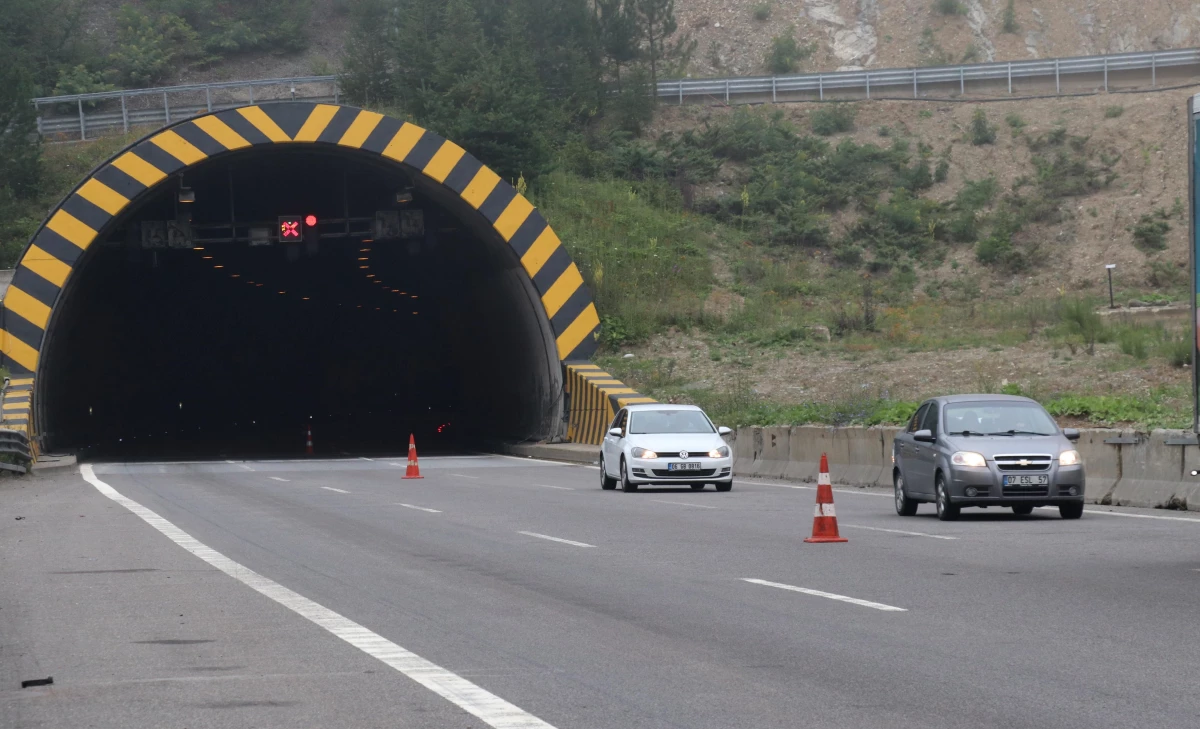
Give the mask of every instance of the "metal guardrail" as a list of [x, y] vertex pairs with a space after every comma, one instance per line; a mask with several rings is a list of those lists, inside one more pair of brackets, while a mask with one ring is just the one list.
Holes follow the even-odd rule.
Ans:
[[52, 140], [85, 140], [100, 133], [118, 131], [125, 133], [136, 127], [160, 126], [201, 113], [221, 110], [263, 101], [298, 99], [339, 103], [340, 95], [336, 76], [310, 76], [174, 86], [36, 98], [31, 100], [38, 112], [38, 131], [45, 138]]
[[[781, 94], [808, 94], [825, 101], [827, 93], [860, 92], [869, 100], [874, 92], [902, 88], [914, 98], [938, 98], [929, 94], [922, 96], [922, 87], [937, 89], [956, 86], [960, 96], [966, 93], [969, 84], [1006, 82], [1008, 94], [1013, 94], [1013, 82], [1054, 79], [1055, 94], [1062, 94], [1064, 78], [1094, 75], [1100, 80], [1096, 87], [1109, 92], [1111, 73], [1141, 71], [1149, 73], [1151, 87], [1158, 87], [1158, 70], [1200, 65], [1200, 47], [1180, 50], [905, 69], [888, 69], [774, 76], [667, 80], [658, 82], [656, 96], [684, 103], [687, 98], [717, 96], [730, 103], [738, 97], [755, 96], [777, 100]], [[38, 131], [45, 139], [67, 141], [119, 130], [126, 133], [133, 127], [160, 126], [194, 115], [262, 101], [294, 99], [340, 103], [337, 76], [311, 76], [175, 86], [37, 98], [32, 101], [38, 111]]]
[[689, 97], [723, 97], [727, 102], [740, 95], [770, 96], [773, 101], [782, 93], [809, 93], [824, 101], [827, 91], [862, 91], [869, 100], [873, 91], [903, 87], [907, 93], [911, 88], [911, 98], [922, 98], [921, 87], [957, 85], [960, 94], [966, 94], [968, 82], [1007, 82], [1008, 94], [1013, 94], [1013, 80], [1055, 79], [1055, 94], [1062, 94], [1063, 76], [1095, 75], [1104, 77], [1099, 87], [1110, 91], [1110, 73], [1148, 70], [1152, 88], [1157, 86], [1159, 69], [1200, 65], [1200, 47], [1169, 51], [1121, 54], [903, 69], [891, 69], [777, 76], [660, 81], [657, 86], [658, 98], [677, 99], [681, 104]]
[[5, 429], [0, 429], [0, 457], [9, 456], [18, 463], [11, 463], [0, 461], [0, 470], [8, 470], [23, 474], [27, 473], [29, 464], [33, 461], [33, 457], [28, 436], [24, 431]]

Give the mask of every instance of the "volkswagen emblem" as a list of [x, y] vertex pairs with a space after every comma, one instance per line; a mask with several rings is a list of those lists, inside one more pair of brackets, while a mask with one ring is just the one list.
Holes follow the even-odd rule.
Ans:
[[689, 455], [688, 451], [684, 450], [679, 452], [679, 457], [682, 459], [686, 459], [690, 456]]

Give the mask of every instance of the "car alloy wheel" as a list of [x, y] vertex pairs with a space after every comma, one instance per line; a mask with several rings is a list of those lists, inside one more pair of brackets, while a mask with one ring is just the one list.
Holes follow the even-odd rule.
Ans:
[[616, 488], [617, 481], [607, 475], [603, 456], [601, 456], [600, 463], [600, 477], [602, 490], [612, 490]]
[[936, 479], [936, 495], [937, 515], [939, 520], [946, 521], [956, 520], [959, 516], [960, 512], [960, 508], [950, 503], [948, 495], [945, 488], [944, 479], [939, 473]]
[[623, 491], [628, 492], [632, 492], [637, 491], [638, 485], [630, 482], [627, 471], [626, 461], [622, 459], [620, 467], [620, 478]]
[[917, 502], [910, 499], [905, 492], [903, 474], [898, 470], [894, 477], [894, 493], [895, 507], [898, 514], [902, 516], [912, 516], [916, 514], [918, 506]]

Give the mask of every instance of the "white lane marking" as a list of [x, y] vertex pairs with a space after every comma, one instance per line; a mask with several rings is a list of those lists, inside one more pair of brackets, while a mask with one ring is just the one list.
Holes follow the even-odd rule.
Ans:
[[[773, 487], [803, 490], [815, 490], [816, 486], [808, 486], [772, 483], [754, 482], [735, 480], [735, 483], [750, 485], [757, 485]], [[837, 493], [893, 498], [893, 495], [889, 493], [881, 493], [868, 491], [861, 489], [835, 488], [832, 490]]]
[[442, 513], [441, 511], [437, 510], [413, 505], [405, 503], [399, 503], [400, 506], [412, 509], [430, 513]]
[[124, 496], [95, 476], [91, 464], [84, 464], [81, 468], [82, 477], [104, 495], [128, 509], [181, 547], [219, 570], [296, 613], [446, 699], [496, 729], [555, 729], [551, 725], [465, 679], [413, 653], [339, 614], [253, 571], [205, 545], [153, 511]]
[[254, 472], [253, 471], [255, 470], [253, 468], [247, 465], [243, 464], [239, 464], [240, 467], [248, 471]]
[[323, 486], [319, 488], [343, 494], [348, 494], [348, 491], [332, 487]]
[[456, 473], [452, 473], [448, 475], [450, 475], [462, 478], [475, 480], [479, 480], [480, 477], [461, 474]]
[[279, 477], [271, 476], [270, 479], [273, 480], [281, 482], [291, 482], [287, 479], [286, 479]]
[[907, 609], [836, 594], [779, 583], [772, 582], [759, 579], [743, 578], [746, 582], [760, 585], [769, 586], [777, 588], [835, 600], [883, 611], [906, 612]]
[[233, 464], [236, 462], [233, 460], [228, 460], [228, 458], [225, 462], [229, 464]]
[[368, 462], [372, 462], [375, 460], [374, 459], [366, 457], [359, 457], [359, 460], [368, 461]]
[[533, 484], [533, 485], [546, 488], [562, 490], [575, 490], [573, 488], [555, 485], [545, 484]]
[[715, 509], [718, 507], [707, 505], [695, 504], [683, 502], [653, 499], [648, 500], [659, 503], [698, 508]]
[[860, 529], [922, 537], [946, 540], [957, 540], [957, 537], [938, 535], [916, 532], [900, 530], [848, 524], [843, 524], [839, 525], [844, 528]]
[[525, 531], [519, 531], [520, 534], [566, 544], [587, 548], [594, 548], [595, 545], [559, 538], [542, 534]]
[[[1150, 519], [1174, 521], [1200, 523], [1200, 519], [1195, 518], [1177, 517], [1116, 512], [1093, 509], [1084, 509], [1085, 513], [1121, 517]], [[1035, 508], [1042, 509], [1057, 509], [1057, 507], [1044, 506]]]
[[493, 454], [497, 457], [527, 462], [542, 463], [557, 466], [590, 468], [598, 471], [600, 466], [580, 463], [559, 461], [503, 454]]

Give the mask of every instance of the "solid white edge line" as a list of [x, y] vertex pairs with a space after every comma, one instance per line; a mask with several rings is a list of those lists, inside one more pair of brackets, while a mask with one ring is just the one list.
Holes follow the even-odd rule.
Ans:
[[442, 511], [413, 505], [405, 503], [398, 503], [400, 506], [412, 509], [430, 513], [443, 513]]
[[492, 454], [497, 457], [526, 462], [533, 462], [566, 467], [579, 467], [599, 470], [599, 465], [571, 462], [550, 460], [531, 457], [517, 456], [505, 454]]
[[574, 488], [554, 485], [544, 484], [533, 484], [533, 485], [546, 488], [562, 490], [575, 490]]
[[462, 478], [476, 480], [478, 480], [482, 477], [460, 474], [456, 473], [452, 473], [448, 475], [450, 475]]
[[343, 494], [349, 494], [350, 492], [340, 489], [332, 487], [323, 486], [319, 488]]
[[883, 611], [896, 612], [907, 612], [907, 609], [831, 593], [753, 578], [741, 578], [747, 582], [802, 593], [871, 608]]
[[520, 531], [519, 534], [571, 545], [586, 548], [595, 548], [595, 545], [559, 538], [543, 534], [525, 531]]
[[[1108, 511], [1095, 509], [1084, 509], [1084, 513], [1121, 517], [1162, 520], [1186, 522], [1196, 523], [1200, 523], [1200, 519], [1194, 518], [1176, 517], [1142, 514], [1135, 514], [1129, 513]], [[1040, 509], [1053, 509], [1057, 510], [1058, 507], [1044, 506], [1035, 508]]]
[[[740, 480], [735, 478], [734, 482], [749, 485], [757, 485], [773, 487], [803, 490], [815, 490], [817, 486], [796, 485], [776, 483], [753, 482]], [[833, 488], [833, 492], [848, 494], [892, 498], [893, 494], [873, 492], [863, 489]]]
[[900, 530], [875, 527], [842, 523], [840, 526], [844, 528], [860, 529], [900, 534], [905, 535], [947, 540], [957, 540], [958, 537], [947, 536]]
[[648, 500], [658, 503], [668, 504], [682, 506], [697, 508], [714, 509], [719, 508], [717, 507], [708, 505], [694, 504], [683, 502], [663, 500], [653, 499]]
[[274, 476], [270, 476], [269, 479], [281, 482], [291, 482], [287, 479], [286, 479], [279, 477]]
[[124, 496], [96, 477], [90, 463], [81, 466], [82, 477], [105, 496], [120, 504], [181, 547], [217, 569], [319, 626], [335, 636], [391, 667], [496, 729], [555, 729], [551, 725], [465, 679], [413, 653], [339, 614], [251, 570], [203, 544], [155, 512]]

